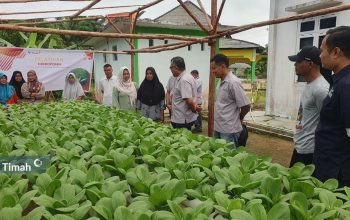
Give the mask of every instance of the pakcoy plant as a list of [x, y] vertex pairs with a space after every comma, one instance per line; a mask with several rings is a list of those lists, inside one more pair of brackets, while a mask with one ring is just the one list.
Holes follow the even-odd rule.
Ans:
[[312, 165], [297, 164], [290, 169], [273, 163], [269, 157], [260, 158], [242, 148], [232, 151], [227, 142], [193, 134], [186, 130], [175, 130], [166, 125], [158, 124], [137, 114], [106, 107], [88, 101], [84, 102], [61, 102], [33, 105], [12, 105], [7, 112], [0, 112], [0, 156], [50, 156], [51, 161], [45, 173], [20, 173], [14, 174], [0, 173], [0, 219], [122, 219], [149, 220], [178, 219], [182, 220], [199, 219], [251, 219], [256, 220], [273, 219], [350, 219], [350, 187], [339, 188], [337, 181], [332, 179], [323, 183], [311, 176], [314, 170]]

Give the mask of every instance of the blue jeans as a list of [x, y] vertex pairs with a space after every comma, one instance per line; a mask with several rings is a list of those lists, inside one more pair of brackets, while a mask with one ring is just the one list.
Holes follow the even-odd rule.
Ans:
[[238, 140], [241, 132], [233, 133], [223, 133], [216, 131], [214, 131], [214, 138], [217, 139], [223, 139], [227, 141], [227, 142], [231, 142], [233, 143], [231, 148], [235, 150], [238, 145]]

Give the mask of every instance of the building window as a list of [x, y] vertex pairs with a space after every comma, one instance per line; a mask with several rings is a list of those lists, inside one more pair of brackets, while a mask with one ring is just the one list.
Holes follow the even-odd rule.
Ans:
[[153, 39], [149, 39], [149, 47], [155, 46], [154, 45], [154, 40]]
[[[113, 61], [117, 61], [118, 59], [118, 54], [113, 54]], [[112, 50], [116, 52], [118, 51], [118, 49], [117, 45], [113, 45], [115, 46], [112, 46]]]
[[204, 51], [205, 49], [205, 45], [203, 41], [201, 44], [201, 51]]
[[336, 17], [328, 17], [330, 18], [326, 18], [320, 19], [320, 28], [321, 30], [326, 29], [332, 28], [336, 26]]
[[[322, 41], [325, 36], [327, 31], [331, 28], [332, 28], [336, 27], [336, 23], [337, 17], [333, 14], [329, 15], [316, 17], [302, 20], [298, 23], [299, 26], [298, 31], [299, 29], [298, 37], [299, 41], [298, 44], [298, 48], [299, 50], [304, 47], [307, 46], [313, 46], [320, 47]], [[304, 78], [300, 76], [298, 76], [296, 81], [299, 82], [305, 82]]]
[[[103, 53], [103, 62], [106, 63], [107, 63], [107, 54], [105, 53]], [[108, 51], [105, 49], [103, 49], [103, 51]]]
[[300, 32], [313, 31], [315, 28], [315, 22], [316, 21], [313, 20], [309, 21], [301, 22], [300, 27]]
[[164, 40], [164, 44], [168, 44], [168, 40]]
[[191, 51], [192, 47], [192, 45], [188, 45], [188, 51]]

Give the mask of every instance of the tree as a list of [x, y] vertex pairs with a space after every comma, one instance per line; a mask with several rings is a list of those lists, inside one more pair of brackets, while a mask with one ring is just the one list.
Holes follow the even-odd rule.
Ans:
[[[79, 48], [79, 44], [85, 39], [85, 37], [64, 35], [39, 34], [35, 33], [25, 34], [21, 32], [5, 31], [0, 31], [0, 46], [11, 47], [39, 48], [47, 48], [68, 49]], [[38, 27], [46, 27], [59, 29], [72, 30], [95, 31], [100, 31], [103, 27], [103, 23], [96, 21], [81, 21], [77, 22], [65, 22], [54, 24], [48, 24], [38, 25]]]

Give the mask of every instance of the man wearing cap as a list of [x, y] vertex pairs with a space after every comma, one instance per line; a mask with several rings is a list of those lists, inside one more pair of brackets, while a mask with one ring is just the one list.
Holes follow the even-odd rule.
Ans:
[[313, 161], [315, 168], [314, 176], [323, 181], [332, 178], [338, 179], [340, 187], [345, 186], [350, 186], [350, 26], [341, 26], [327, 31], [326, 35], [321, 44], [321, 57], [323, 68], [330, 69], [335, 73], [332, 76], [333, 80], [333, 84], [327, 96], [324, 101], [320, 114], [320, 122], [317, 127], [315, 135], [315, 149]]
[[329, 84], [320, 73], [321, 62], [320, 57], [320, 50], [313, 46], [308, 46], [301, 49], [297, 55], [290, 56], [288, 57], [290, 61], [295, 62], [295, 70], [297, 75], [303, 76], [307, 84], [306, 84], [302, 94], [297, 118], [296, 131], [294, 135], [294, 149], [290, 164], [291, 168], [296, 162], [301, 162], [305, 164], [312, 164], [313, 156], [315, 146], [314, 137], [315, 132], [318, 122], [323, 100], [327, 95], [329, 88]]

